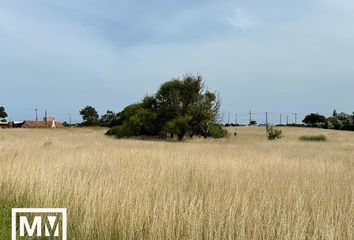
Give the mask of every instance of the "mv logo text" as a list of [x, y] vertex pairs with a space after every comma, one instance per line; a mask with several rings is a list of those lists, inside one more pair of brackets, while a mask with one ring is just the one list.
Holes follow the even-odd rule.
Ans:
[[31, 239], [46, 239], [67, 240], [67, 214], [66, 209], [46, 208], [13, 208], [12, 211], [12, 240]]

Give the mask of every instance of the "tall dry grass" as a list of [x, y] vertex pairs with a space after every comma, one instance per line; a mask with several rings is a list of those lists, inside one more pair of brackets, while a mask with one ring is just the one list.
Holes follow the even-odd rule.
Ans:
[[[25, 207], [64, 207], [68, 209], [69, 239], [268, 239], [354, 239], [354, 133], [290, 128], [283, 129], [285, 138], [276, 142], [267, 142], [264, 129], [256, 128], [238, 128], [236, 137], [218, 141], [199, 139], [182, 143], [175, 143], [158, 141], [118, 140], [105, 137], [102, 131], [85, 129], [41, 130], [12, 129], [0, 131], [0, 182], [1, 198], [11, 202], [11, 208], [19, 204]], [[302, 142], [297, 139], [305, 134], [325, 134], [329, 141], [321, 143]]]

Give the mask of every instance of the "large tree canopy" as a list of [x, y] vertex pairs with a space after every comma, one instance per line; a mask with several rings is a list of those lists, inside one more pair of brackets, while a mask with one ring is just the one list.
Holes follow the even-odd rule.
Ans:
[[[207, 90], [201, 76], [192, 76], [188, 75], [180, 79], [173, 79], [161, 85], [156, 94], [152, 96], [146, 96], [141, 102], [127, 106], [122, 112], [118, 114], [117, 126], [110, 129], [107, 133], [109, 135], [114, 135], [118, 137], [127, 137], [144, 135], [147, 136], [158, 136], [162, 138], [172, 137], [171, 138], [177, 137], [181, 141], [187, 133], [191, 136], [200, 135], [207, 137], [219, 130], [215, 135], [219, 137], [225, 135], [225, 132], [218, 124], [220, 117], [219, 113], [220, 103], [215, 93]], [[209, 131], [212, 126], [213, 131]]]
[[87, 106], [80, 110], [80, 115], [82, 116], [83, 120], [83, 121], [82, 125], [87, 126], [94, 126], [98, 125], [99, 121], [99, 116], [95, 108], [91, 106]]
[[325, 116], [315, 113], [311, 113], [311, 114], [306, 116], [303, 121], [306, 125], [314, 127], [324, 127], [327, 122], [327, 120]]

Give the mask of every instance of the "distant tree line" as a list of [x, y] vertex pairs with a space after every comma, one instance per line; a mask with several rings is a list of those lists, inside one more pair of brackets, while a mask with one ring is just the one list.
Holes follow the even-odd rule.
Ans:
[[200, 76], [187, 75], [180, 79], [173, 79], [162, 84], [156, 94], [152, 96], [145, 96], [142, 101], [125, 107], [122, 112], [116, 113], [109, 111], [100, 117], [95, 109], [91, 106], [87, 106], [80, 111], [83, 118], [82, 126], [97, 126], [110, 127], [107, 134], [118, 138], [138, 136], [152, 136], [162, 138], [176, 138], [181, 141], [187, 134], [189, 137], [198, 136], [220, 138], [226, 136], [226, 131], [220, 126], [221, 116], [219, 112], [220, 108], [220, 101], [215, 92], [210, 92]]
[[328, 129], [345, 130], [354, 131], [354, 111], [352, 114], [348, 114], [343, 112], [338, 114], [336, 110], [334, 110], [332, 116], [328, 117], [326, 117], [317, 113], [312, 113], [306, 116], [303, 121], [304, 124], [309, 127], [315, 127]]

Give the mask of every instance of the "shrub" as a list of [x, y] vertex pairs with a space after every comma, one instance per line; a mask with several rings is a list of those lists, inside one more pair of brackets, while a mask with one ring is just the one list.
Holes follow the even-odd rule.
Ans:
[[310, 135], [308, 136], [302, 136], [298, 139], [302, 141], [313, 141], [322, 142], [327, 141], [327, 140], [326, 136], [322, 135]]
[[227, 130], [223, 129], [220, 125], [214, 124], [210, 126], [209, 131], [209, 136], [215, 138], [222, 138], [226, 136], [227, 134]]
[[282, 132], [283, 131], [279, 129], [275, 129], [272, 127], [268, 127], [267, 132], [267, 136], [268, 140], [274, 140], [281, 139], [283, 137]]
[[116, 126], [109, 129], [106, 133], [106, 135], [114, 136], [118, 138], [130, 137], [134, 136], [133, 130], [132, 132], [131, 129], [125, 125], [119, 125], [121, 126]]
[[253, 121], [250, 121], [249, 125], [252, 126], [257, 125], [257, 121], [251, 120]]

